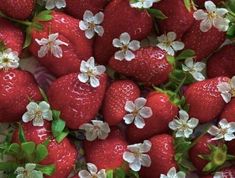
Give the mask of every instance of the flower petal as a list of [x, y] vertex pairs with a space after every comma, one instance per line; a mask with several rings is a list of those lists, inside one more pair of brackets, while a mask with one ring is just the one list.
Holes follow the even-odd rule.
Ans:
[[200, 30], [203, 32], [208, 32], [212, 27], [212, 21], [209, 19], [204, 19], [200, 24]]
[[140, 109], [145, 106], [145, 105], [147, 101], [145, 98], [141, 97], [137, 98], [134, 102], [134, 103], [137, 109]]
[[145, 124], [145, 122], [143, 118], [138, 116], [136, 116], [134, 122], [135, 126], [140, 129], [144, 128]]
[[139, 112], [140, 116], [144, 118], [150, 118], [153, 114], [152, 109], [149, 107], [143, 107]]
[[130, 39], [131, 39], [129, 34], [126, 32], [125, 32], [121, 34], [120, 37], [120, 42], [125, 45], [128, 45], [130, 41]]
[[136, 40], [134, 40], [130, 42], [128, 46], [128, 48], [132, 50], [133, 51], [135, 51], [139, 49], [140, 47], [140, 42]]
[[135, 155], [133, 153], [126, 151], [125, 151], [123, 155], [123, 158], [126, 162], [131, 163], [135, 160]]
[[93, 76], [91, 76], [90, 79], [90, 83], [93, 88], [97, 88], [100, 84], [100, 82], [98, 78]]
[[123, 118], [126, 124], [131, 124], [134, 120], [135, 118], [133, 114], [126, 114]]
[[135, 159], [135, 161], [129, 164], [129, 165], [132, 170], [137, 172], [140, 171], [141, 167], [141, 164], [139, 159]]
[[78, 76], [79, 81], [83, 83], [86, 83], [89, 79], [88, 75], [85, 73], [80, 73]]
[[177, 41], [172, 42], [172, 45], [171, 45], [174, 50], [177, 51], [184, 49], [184, 45], [185, 46], [183, 42]]
[[129, 50], [127, 50], [125, 56], [126, 61], [132, 61], [135, 57], [135, 55]]
[[195, 12], [194, 11], [193, 17], [197, 20], [203, 20], [207, 18], [208, 16], [209, 15], [205, 12], [203, 11], [205, 10], [200, 10], [202, 9], [198, 10]]
[[142, 154], [140, 157], [141, 166], [142, 165], [145, 167], [150, 167], [151, 163], [151, 159], [149, 155], [145, 154]]
[[126, 101], [125, 107], [125, 111], [130, 112], [130, 113], [134, 111], [136, 109], [136, 105], [131, 101]]

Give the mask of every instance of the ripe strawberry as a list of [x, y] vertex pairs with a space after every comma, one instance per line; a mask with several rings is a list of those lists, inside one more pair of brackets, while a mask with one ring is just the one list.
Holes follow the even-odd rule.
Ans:
[[[49, 139], [48, 151], [48, 155], [40, 164], [44, 165], [53, 164], [57, 167], [54, 173], [50, 178], [56, 178], [60, 177], [63, 178], [67, 178], [70, 173], [74, 167], [75, 166], [75, 162], [78, 155], [77, 150], [76, 151], [74, 144], [73, 146], [67, 138], [65, 138], [61, 143], [57, 143], [55, 139], [53, 137], [51, 131], [51, 125], [49, 122], [45, 122], [43, 127], [36, 127], [32, 125], [32, 123], [23, 124], [22, 127], [27, 141], [32, 141], [38, 144], [42, 143]], [[15, 142], [19, 143], [18, 136], [18, 131], [16, 131], [13, 136], [13, 143]]]
[[131, 81], [129, 80], [124, 80], [122, 81], [116, 81], [110, 85], [110, 86], [106, 92], [105, 97], [103, 108], [103, 113], [105, 121], [110, 125], [116, 125], [122, 121], [124, 116], [126, 113], [125, 108], [124, 108], [127, 101], [133, 101], [140, 96], [140, 91], [137, 85]]
[[233, 77], [235, 74], [234, 68], [235, 66], [235, 59], [234, 61], [235, 53], [235, 46], [233, 45], [229, 45], [222, 47], [219, 51], [213, 54], [209, 59], [207, 65], [207, 76], [210, 78], [222, 76]]
[[158, 85], [167, 82], [169, 75], [172, 71], [173, 69], [173, 65], [174, 65], [172, 61], [168, 61], [167, 57], [166, 52], [162, 50], [157, 47], [147, 47], [145, 48], [141, 48], [138, 50], [134, 52], [135, 56], [135, 58], [131, 61], [127, 61], [123, 60], [123, 61], [116, 60], [113, 56], [109, 62], [110, 67], [126, 76], [132, 77], [138, 81], [143, 82], [148, 85]]
[[92, 142], [86, 141], [84, 142], [85, 156], [86, 161], [92, 163], [96, 165], [98, 169], [106, 169], [106, 170], [110, 169], [114, 169], [120, 167], [124, 163], [123, 158], [123, 154], [126, 150], [127, 146], [127, 143], [119, 130], [115, 128], [113, 128], [107, 139], [103, 140], [97, 140]]
[[10, 122], [19, 121], [24, 112], [25, 112], [27, 104], [31, 101], [30, 100], [38, 101], [42, 99], [39, 89], [32, 75], [28, 72], [15, 69], [10, 69], [8, 70], [1, 70], [0, 73], [0, 122]]
[[[222, 178], [234, 178], [235, 176], [235, 167], [227, 167], [229, 168], [224, 168], [218, 171], [218, 172], [222, 174]], [[202, 176], [199, 178], [213, 178], [213, 176], [212, 175], [208, 175], [206, 176]]]
[[189, 115], [198, 119], [202, 123], [208, 122], [212, 120], [220, 114], [223, 109], [225, 105], [225, 103], [221, 96], [219, 90], [218, 92], [217, 86], [220, 82], [224, 82], [229, 80], [229, 78], [225, 77], [219, 77], [217, 78], [209, 79], [199, 82], [194, 83], [189, 86], [184, 94], [186, 98], [186, 102], [189, 106]]
[[[204, 8], [204, 5], [207, 0], [195, 0], [196, 6], [197, 4], [200, 8]], [[216, 4], [218, 4], [223, 0], [210, 0]]]
[[79, 19], [83, 19], [83, 15], [86, 10], [89, 10], [95, 14], [99, 12], [99, 11], [103, 11], [104, 6], [106, 5], [108, 1], [106, 0], [99, 0], [93, 1], [95, 0], [85, 0], [87, 1], [81, 0], [66, 0], [66, 6], [65, 11], [69, 14]]
[[172, 102], [167, 94], [163, 93], [155, 92], [151, 92], [147, 97], [147, 101], [146, 106], [150, 107], [152, 110], [153, 114], [150, 118], [146, 119], [145, 120], [145, 125], [143, 129], [138, 129], [134, 124], [130, 125], [127, 129], [127, 136], [129, 141], [134, 142], [140, 142], [153, 136], [153, 135], [165, 133], [169, 130], [168, 126], [169, 122], [173, 120], [175, 116], [177, 116], [178, 112], [178, 109], [176, 105]]
[[93, 119], [94, 119], [100, 108], [105, 93], [107, 78], [106, 74], [102, 74], [99, 79], [100, 81], [100, 86], [96, 88], [91, 87], [89, 84], [80, 82], [78, 79], [78, 74], [74, 73], [62, 77], [54, 81], [48, 90], [48, 94], [49, 102], [54, 109], [61, 111], [61, 116], [66, 122], [67, 126], [71, 129], [79, 129], [80, 125], [88, 122]]
[[180, 39], [186, 31], [190, 28], [193, 23], [194, 19], [193, 17], [193, 13], [188, 10], [187, 9], [185, 6], [183, 1], [175, 0], [165, 0], [154, 4], [154, 8], [161, 10], [167, 17], [166, 19], [158, 21], [158, 26], [161, 33], [174, 32], [177, 34], [177, 38], [179, 38]]
[[[61, 76], [67, 74], [78, 71], [80, 66], [81, 60], [85, 60], [92, 56], [92, 40], [89, 40], [85, 37], [84, 32], [79, 29], [79, 20], [71, 17], [62, 12], [53, 11], [52, 13], [53, 19], [49, 21], [45, 22], [40, 22], [43, 26], [44, 29], [42, 31], [34, 30], [32, 32], [32, 42], [30, 46], [30, 50], [33, 55], [37, 57], [38, 61], [53, 73], [57, 76]], [[40, 39], [44, 38], [48, 39], [48, 34], [59, 33], [58, 39], [68, 44], [68, 46], [64, 45], [59, 46], [62, 48], [63, 54], [62, 58], [57, 58], [49, 52], [45, 57], [39, 58], [38, 56], [38, 52], [41, 46], [34, 40], [36, 39]]]
[[196, 52], [196, 56], [195, 60], [200, 61], [207, 57], [218, 48], [220, 47], [225, 40], [225, 34], [224, 32], [220, 32], [215, 28], [214, 27], [207, 32], [202, 32], [200, 29], [200, 21], [195, 21], [192, 26], [184, 36], [183, 35], [182, 41], [183, 41], [185, 45], [185, 49], [191, 49], [195, 51]]
[[141, 178], [155, 178], [160, 177], [160, 174], [164, 174], [166, 175], [169, 169], [170, 169], [173, 167], [177, 168], [176, 161], [175, 163], [174, 156], [175, 153], [173, 143], [174, 141], [172, 136], [165, 134], [161, 134], [163, 135], [157, 135], [151, 138], [150, 140], [152, 144], [152, 146], [150, 152], [146, 153], [150, 156], [152, 162], [150, 167], [142, 167], [140, 173]]
[[226, 105], [223, 110], [220, 117], [222, 120], [223, 118], [227, 119], [228, 122], [235, 122], [235, 113], [234, 115], [235, 111], [235, 99], [233, 99], [227, 104]]
[[11, 22], [6, 20], [2, 18], [0, 18], [0, 25], [1, 23], [0, 30], [0, 41], [1, 43], [2, 41], [6, 48], [11, 48], [11, 49], [19, 54], [21, 54], [23, 45], [24, 38], [23, 33], [18, 27], [14, 26]]
[[[152, 20], [150, 15], [144, 10], [140, 10], [130, 7], [128, 0], [112, 0], [106, 7], [104, 11], [104, 17], [105, 15], [104, 21], [102, 25], [105, 31], [103, 36], [96, 39], [94, 53], [96, 58], [98, 62], [104, 64], [108, 62], [108, 61], [117, 49], [113, 47], [112, 43], [113, 39], [119, 37], [120, 33], [126, 32], [130, 35], [132, 40], [142, 40], [151, 32], [152, 28]], [[105, 51], [104, 49], [105, 46]]]
[[32, 13], [34, 9], [36, 1], [34, 0], [10, 0], [4, 1], [6, 0], [0, 0], [0, 11], [1, 11], [8, 16], [13, 17], [11, 18], [19, 19], [23, 20], [29, 17]]

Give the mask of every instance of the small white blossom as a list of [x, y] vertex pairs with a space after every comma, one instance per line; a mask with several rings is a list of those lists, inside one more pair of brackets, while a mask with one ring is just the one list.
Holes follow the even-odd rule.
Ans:
[[230, 81], [226, 82], [220, 82], [217, 86], [219, 92], [220, 92], [223, 99], [226, 103], [228, 103], [232, 100], [230, 99], [235, 96], [235, 75]]
[[208, 131], [209, 134], [213, 136], [216, 136], [211, 140], [215, 140], [224, 139], [226, 141], [230, 141], [234, 139], [235, 139], [235, 134], [234, 136], [235, 130], [235, 122], [229, 122], [225, 119], [223, 119], [219, 122], [218, 126], [219, 125], [218, 127], [214, 126], [214, 125], [210, 127], [210, 129]]
[[67, 7], [66, 6], [66, 1], [64, 0], [42, 0], [46, 2], [46, 7], [45, 5], [46, 9], [50, 10], [55, 8], [59, 9]]
[[11, 51], [13, 50], [9, 48], [1, 52], [0, 53], [0, 69], [18, 68], [19, 66], [19, 60], [20, 60], [18, 56], [18, 53], [13, 51]]
[[224, 32], [228, 30], [229, 25], [230, 21], [224, 16], [228, 13], [228, 10], [224, 8], [217, 8], [215, 4], [211, 1], [206, 1], [205, 3], [206, 13], [204, 10], [200, 9], [193, 13], [195, 14], [193, 15], [196, 20], [201, 20], [200, 26], [200, 30], [203, 32], [205, 32], [209, 31], [212, 27], [213, 26], [219, 30]]
[[110, 131], [109, 125], [105, 122], [98, 120], [91, 120], [92, 124], [88, 123], [82, 124], [84, 125], [81, 125], [79, 129], [84, 130], [85, 130], [85, 135], [87, 140], [90, 141], [94, 141], [96, 138], [104, 140], [109, 136], [107, 135], [111, 132]]
[[182, 171], [176, 172], [176, 168], [174, 167], [173, 167], [168, 171], [167, 175], [162, 174], [161, 173], [160, 178], [185, 178], [186, 176], [187, 175], [183, 172]]
[[90, 57], [87, 61], [82, 60], [80, 67], [80, 72], [81, 72], [78, 76], [79, 81], [81, 81], [83, 83], [90, 83], [91, 86], [95, 88], [99, 86], [100, 85], [99, 76], [103, 74], [106, 70], [105, 66], [101, 65], [96, 66], [94, 57]]
[[50, 106], [47, 102], [43, 101], [38, 104], [35, 102], [31, 102], [26, 106], [27, 110], [22, 117], [23, 122], [27, 123], [28, 122], [33, 121], [33, 126], [43, 126], [44, 124], [44, 119], [49, 121], [53, 120], [52, 115], [52, 111], [50, 110]]
[[125, 110], [130, 114], [126, 114], [123, 118], [126, 124], [131, 124], [134, 120], [134, 123], [136, 127], [141, 129], [145, 126], [145, 122], [144, 119], [149, 118], [153, 115], [152, 110], [150, 107], [146, 107], [145, 105], [147, 101], [145, 98], [139, 97], [141, 98], [137, 98], [134, 102], [132, 101], [127, 101], [125, 105]]
[[151, 159], [149, 155], [147, 154], [146, 153], [150, 151], [152, 144], [150, 141], [146, 140], [142, 143], [135, 144], [131, 145], [128, 145], [127, 148], [130, 151], [125, 151], [123, 155], [123, 159], [127, 162], [129, 163], [129, 167], [134, 171], [140, 171], [141, 167], [142, 166], [146, 167], [150, 167], [151, 163]]
[[130, 1], [130, 6], [134, 8], [145, 9], [151, 8], [155, 2], [159, 2], [161, 0], [139, 0], [136, 2], [137, 1], [131, 2]]
[[180, 110], [179, 113], [179, 118], [177, 119], [175, 119], [169, 123], [169, 128], [175, 131], [176, 131], [176, 137], [182, 137], [189, 138], [192, 133], [193, 133], [193, 129], [196, 128], [199, 122], [199, 120], [195, 118], [190, 118], [189, 120], [189, 116], [187, 112], [183, 110]]
[[127, 61], [132, 61], [135, 57], [134, 53], [131, 51], [135, 51], [139, 49], [140, 47], [140, 42], [136, 40], [132, 40], [131, 42], [131, 38], [130, 35], [126, 32], [125, 32], [120, 35], [119, 39], [117, 38], [113, 39], [113, 46], [117, 48], [119, 48], [122, 50], [117, 51], [115, 54], [114, 58], [121, 61], [125, 59]]
[[68, 46], [68, 44], [58, 39], [59, 33], [53, 33], [55, 34], [50, 34], [48, 37], [48, 39], [44, 38], [40, 39], [35, 39], [36, 42], [41, 46], [39, 51], [38, 52], [38, 57], [40, 58], [45, 57], [49, 50], [56, 58], [62, 58], [63, 56], [63, 52], [61, 47], [59, 46], [63, 45]]
[[213, 177], [214, 178], [224, 178], [223, 173], [221, 172], [216, 172]]
[[203, 69], [204, 70], [206, 66], [206, 64], [202, 62], [195, 62], [195, 64], [192, 58], [189, 58], [185, 60], [185, 64], [182, 64], [182, 67], [183, 71], [188, 72], [192, 75], [195, 80], [200, 81], [205, 80], [205, 78], [202, 73]]
[[80, 178], [106, 178], [106, 174], [105, 169], [100, 169], [102, 170], [98, 171], [96, 165], [95, 165], [91, 163], [87, 163], [87, 167], [88, 171], [86, 170], [81, 170], [78, 175], [79, 175]]
[[91, 11], [87, 10], [86, 10], [83, 16], [83, 21], [82, 19], [79, 23], [79, 28], [84, 31], [85, 31], [85, 36], [89, 39], [93, 38], [96, 32], [99, 36], [103, 36], [104, 32], [104, 30], [102, 26], [100, 24], [103, 22], [104, 18], [104, 14], [101, 12], [98, 13], [94, 15], [93, 14]]
[[169, 32], [166, 34], [164, 34], [158, 37], [157, 38], [158, 42], [157, 47], [159, 47], [161, 49], [166, 51], [168, 55], [174, 56], [175, 54], [175, 52], [182, 50], [184, 47], [185, 46], [183, 42], [177, 41], [175, 41], [177, 36], [175, 32]]
[[15, 172], [15, 174], [17, 174], [16, 178], [43, 178], [43, 175], [41, 171], [39, 171], [35, 170], [36, 166], [37, 165], [32, 163], [28, 163], [25, 165], [25, 169], [24, 167], [18, 167]]

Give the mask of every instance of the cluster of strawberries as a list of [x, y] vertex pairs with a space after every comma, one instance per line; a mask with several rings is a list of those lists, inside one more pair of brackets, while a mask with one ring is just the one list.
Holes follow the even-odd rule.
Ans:
[[[0, 178], [9, 178], [131, 178], [235, 178], [235, 97], [235, 47], [233, 39], [235, 39], [235, 0], [229, 0], [83, 0], [0, 0]], [[23, 60], [29, 56], [33, 57], [50, 74], [40, 74], [33, 69], [25, 69]]]

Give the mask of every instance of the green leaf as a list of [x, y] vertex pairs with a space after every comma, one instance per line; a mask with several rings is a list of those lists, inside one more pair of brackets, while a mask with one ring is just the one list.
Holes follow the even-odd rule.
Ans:
[[61, 112], [56, 110], [52, 110], [53, 118], [54, 119], [60, 119], [60, 116]]
[[227, 37], [230, 38], [234, 38], [235, 36], [235, 24], [234, 24], [230, 25], [230, 26], [227, 32]]
[[167, 60], [171, 65], [175, 65], [175, 57], [173, 56], [167, 55]]
[[125, 176], [126, 174], [124, 169], [122, 168], [118, 168], [114, 170], [114, 178], [125, 178]]
[[192, 5], [191, 3], [191, 0], [184, 0], [184, 1], [185, 6], [190, 13]]
[[128, 176], [131, 178], [140, 178], [139, 174], [137, 174], [139, 173], [132, 170], [129, 170], [128, 172]]
[[45, 159], [48, 155], [48, 151], [46, 146], [42, 144], [38, 144], [40, 145], [37, 145], [35, 155], [35, 161], [38, 162], [39, 162]]
[[167, 18], [166, 14], [165, 16], [163, 12], [157, 9], [149, 8], [151, 9], [147, 9], [148, 13], [152, 15], [153, 16], [158, 19], [163, 20]]
[[196, 54], [194, 50], [188, 49], [184, 50], [176, 57], [176, 60], [186, 60], [184, 59], [195, 57]]
[[113, 170], [108, 170], [106, 173], [106, 178], [114, 178], [114, 174]]
[[54, 119], [52, 123], [52, 132], [54, 137], [58, 137], [56, 136], [60, 135], [60, 133], [64, 130], [65, 126], [65, 121], [64, 121], [60, 119]]
[[30, 46], [31, 42], [32, 42], [31, 29], [29, 26], [26, 30], [26, 34], [24, 43], [23, 48], [24, 49]]
[[33, 153], [35, 150], [36, 144], [33, 142], [25, 142], [21, 144], [22, 151], [27, 155], [29, 155], [33, 154]]
[[41, 12], [36, 16], [36, 20], [39, 21], [48, 21], [52, 19], [53, 17], [51, 14], [51, 10], [45, 10]]
[[40, 165], [38, 163], [36, 168], [39, 172], [40, 171], [44, 174], [49, 176], [53, 175], [53, 174], [55, 171], [56, 170], [55, 165]]
[[67, 131], [62, 132], [55, 138], [58, 143], [60, 143], [62, 140], [63, 142], [63, 140], [69, 133], [68, 129]]
[[11, 154], [16, 155], [20, 153], [21, 149], [19, 144], [15, 143], [14, 143], [10, 145], [8, 149], [8, 153]]
[[16, 170], [18, 166], [17, 163], [13, 162], [0, 162], [0, 171], [12, 172]]
[[18, 132], [19, 136], [19, 139], [21, 143], [26, 142], [26, 140], [23, 129], [21, 125], [19, 125], [19, 132], [18, 130], [19, 134]]

